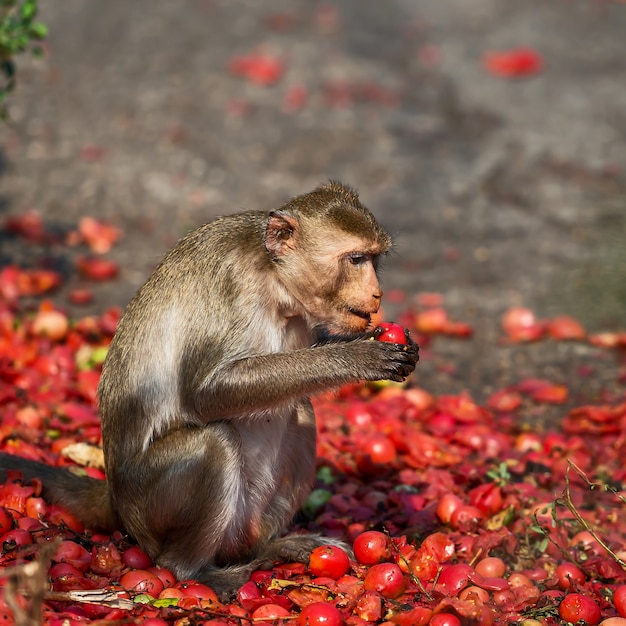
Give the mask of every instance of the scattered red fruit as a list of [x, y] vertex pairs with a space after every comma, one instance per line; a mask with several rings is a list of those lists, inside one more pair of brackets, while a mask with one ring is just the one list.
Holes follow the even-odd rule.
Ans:
[[32, 324], [32, 333], [41, 337], [45, 337], [54, 341], [59, 341], [65, 337], [69, 328], [69, 321], [66, 315], [59, 311], [40, 311], [35, 317]]
[[126, 549], [122, 554], [122, 562], [127, 566], [137, 569], [147, 569], [153, 566], [152, 560], [142, 549], [136, 546], [133, 546]]
[[570, 593], [564, 597], [559, 606], [559, 614], [562, 619], [568, 622], [575, 623], [583, 622], [588, 625], [592, 626], [599, 623], [601, 618], [601, 613], [598, 604], [592, 599], [587, 596], [580, 593]]
[[297, 622], [298, 626], [341, 626], [345, 623], [340, 612], [334, 605], [324, 602], [315, 602], [303, 608], [298, 618]]
[[[626, 588], [623, 569], [588, 530], [582, 531], [570, 511], [554, 502], [562, 496], [567, 475], [573, 505], [622, 560], [626, 552], [622, 492], [588, 487], [609, 480], [619, 490], [626, 480], [623, 462], [626, 398], [619, 386], [583, 397], [585, 388], [568, 380], [569, 387], [527, 373], [503, 389], [494, 389], [483, 405], [466, 392], [436, 396], [420, 388], [353, 384], [314, 400], [318, 421], [318, 502], [306, 509], [301, 528], [354, 541], [354, 562], [337, 546], [324, 546], [313, 551], [309, 563], [276, 563], [273, 569], [255, 571], [230, 604], [220, 604], [214, 589], [196, 580], [177, 581], [170, 570], [158, 566], [124, 535], [87, 532], [71, 514], [42, 497], [40, 480], [25, 483], [12, 474], [0, 486], [0, 570], [10, 570], [36, 555], [40, 544], [58, 538], [60, 542], [48, 573], [54, 591], [128, 588], [129, 598], [144, 592], [176, 606], [137, 602], [128, 609], [47, 601], [45, 623], [123, 622], [162, 625], [191, 618], [216, 626], [252, 618], [260, 623], [343, 624], [385, 623], [406, 626], [515, 623], [521, 615], [583, 622], [622, 626], [626, 620]], [[0, 450], [55, 465], [71, 464], [64, 451], [75, 442], [102, 443], [95, 398], [100, 368], [120, 315], [119, 309], [71, 321], [47, 301], [23, 311], [21, 301], [60, 286], [61, 276], [48, 270], [27, 270], [9, 266], [0, 269]], [[412, 303], [433, 313], [424, 316], [408, 310], [397, 319], [419, 336], [430, 356], [436, 349], [433, 334], [462, 337], [464, 324], [450, 321], [439, 294], [425, 294], [417, 301], [396, 293], [397, 303]], [[563, 316], [540, 322], [530, 310], [517, 308], [502, 319], [509, 341], [582, 339], [579, 325]], [[626, 332], [613, 332], [590, 337], [592, 359], [601, 347], [615, 349], [618, 382], [625, 380], [620, 349], [626, 346]], [[534, 419], [566, 400], [580, 404], [537, 428]], [[53, 242], [42, 226], [26, 221], [15, 228]], [[103, 479], [103, 470], [87, 466], [85, 474]], [[11, 618], [0, 599], [0, 621]], [[99, 241], [101, 226], [87, 223]], [[350, 97], [366, 97], [351, 85]], [[89, 237], [75, 233], [77, 245]]]
[[311, 553], [309, 560], [308, 568], [311, 573], [318, 577], [328, 577], [337, 579], [347, 573], [350, 565], [348, 556], [344, 550], [337, 546], [330, 545], [316, 547]]
[[121, 235], [121, 231], [116, 227], [99, 221], [94, 218], [86, 216], [80, 219], [78, 230], [81, 236], [94, 253], [101, 254], [108, 252], [119, 239]]
[[537, 320], [533, 312], [529, 309], [521, 307], [516, 307], [508, 310], [503, 316], [502, 321], [502, 325], [510, 340], [515, 343], [539, 340], [544, 335], [545, 329], [545, 325]]
[[384, 330], [381, 334], [377, 336], [377, 340], [380, 341], [401, 344], [407, 344], [408, 342], [406, 336], [405, 329], [401, 326], [397, 324], [388, 322], [383, 322], [378, 325]]
[[116, 278], [119, 272], [118, 265], [113, 261], [96, 257], [79, 257], [76, 261], [76, 266], [82, 277], [96, 281], [104, 281]]
[[586, 334], [584, 329], [580, 323], [574, 319], [568, 316], [559, 316], [552, 319], [548, 322], [548, 333], [552, 338], [560, 340], [581, 340], [585, 338]]
[[387, 436], [373, 434], [364, 443], [363, 448], [363, 452], [370, 461], [375, 464], [385, 464], [393, 462], [396, 457], [396, 449], [392, 441]]
[[486, 69], [491, 73], [497, 76], [505, 78], [519, 78], [531, 76], [540, 72], [543, 68], [543, 60], [540, 54], [532, 49], [523, 47], [506, 51], [499, 51], [487, 52], [483, 58], [483, 63]]
[[261, 606], [254, 610], [251, 616], [252, 620], [263, 621], [270, 621], [281, 620], [281, 618], [290, 617], [290, 612], [282, 606], [277, 604], [269, 603]]
[[354, 541], [353, 547], [354, 555], [358, 562], [365, 565], [373, 565], [384, 562], [390, 559], [391, 553], [391, 548], [388, 536], [381, 532], [377, 531], [366, 531], [357, 536]]
[[429, 626], [461, 626], [461, 622], [457, 616], [451, 613], [437, 613], [428, 621]]
[[613, 601], [616, 609], [618, 613], [621, 617], [626, 618], [626, 584], [623, 584], [616, 587], [613, 593]]
[[586, 577], [582, 570], [574, 564], [570, 562], [566, 562], [558, 565], [555, 571], [559, 584], [559, 587], [564, 590], [567, 590], [571, 588], [575, 588], [579, 585], [584, 584]]
[[381, 563], [372, 566], [368, 571], [364, 580], [364, 589], [372, 591], [376, 591], [386, 598], [397, 598], [404, 592], [407, 582], [399, 566], [393, 563]]
[[138, 569], [134, 569], [124, 574], [120, 579], [120, 584], [125, 590], [149, 594], [154, 597], [158, 597], [164, 587], [160, 579], [154, 574], [146, 570]]
[[256, 84], [267, 86], [275, 84], [281, 79], [285, 69], [285, 64], [279, 59], [270, 55], [258, 52], [244, 56], [239, 56], [232, 59], [228, 66], [231, 73], [237, 76], [243, 77]]

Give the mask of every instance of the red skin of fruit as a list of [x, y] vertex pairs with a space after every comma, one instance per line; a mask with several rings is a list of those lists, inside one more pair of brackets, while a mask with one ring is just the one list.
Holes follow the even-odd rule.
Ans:
[[378, 531], [366, 531], [357, 536], [354, 541], [353, 547], [354, 555], [358, 562], [364, 565], [374, 565], [390, 560], [391, 552], [388, 536], [383, 533]]
[[297, 620], [297, 626], [342, 626], [344, 622], [342, 615], [334, 605], [323, 602], [316, 602], [304, 607]]
[[364, 580], [364, 589], [371, 591], [375, 591], [387, 598], [397, 598], [403, 593], [406, 587], [406, 580], [398, 565], [391, 563], [380, 563], [371, 567], [367, 573]]
[[613, 595], [613, 599], [616, 609], [620, 616], [626, 618], [626, 585], [619, 585], [614, 591]]
[[429, 626], [461, 626], [461, 622], [457, 616], [450, 613], [440, 613], [433, 615], [429, 622]]
[[385, 464], [390, 463], [396, 459], [396, 450], [391, 440], [386, 435], [374, 434], [364, 443], [364, 453], [370, 458], [373, 463], [380, 464]]
[[129, 591], [133, 591], [142, 593], [146, 593], [154, 597], [158, 597], [164, 587], [160, 579], [154, 574], [145, 570], [138, 569], [129, 571], [120, 578], [120, 583], [123, 588]]
[[485, 578], [498, 578], [503, 576], [506, 570], [506, 565], [503, 560], [497, 557], [485, 557], [476, 563], [475, 570], [481, 576]]
[[136, 569], [147, 569], [153, 566], [152, 560], [142, 549], [137, 546], [132, 546], [125, 550], [122, 555], [122, 562], [127, 566]]
[[598, 604], [592, 599], [582, 594], [576, 593], [571, 593], [564, 597], [559, 606], [559, 614], [562, 619], [569, 622], [574, 623], [584, 620], [587, 625], [594, 625], [599, 623], [601, 618], [601, 613]]
[[584, 573], [575, 565], [572, 563], [567, 562], [557, 565], [555, 572], [559, 582], [559, 586], [562, 590], [566, 590], [576, 586], [578, 584], [584, 584], [586, 577]]
[[384, 322], [378, 325], [384, 332], [375, 338], [379, 341], [401, 344], [407, 344], [408, 342], [406, 336], [405, 329], [401, 326], [397, 324], [388, 322]]
[[3, 535], [13, 528], [13, 518], [9, 513], [4, 507], [0, 507], [0, 535]]
[[290, 612], [282, 606], [272, 603], [268, 603], [257, 608], [251, 615], [252, 619], [277, 620], [281, 618], [290, 616]]
[[345, 551], [337, 546], [328, 545], [316, 547], [311, 553], [308, 568], [311, 573], [318, 577], [329, 577], [335, 580], [346, 574], [350, 566], [349, 559]]

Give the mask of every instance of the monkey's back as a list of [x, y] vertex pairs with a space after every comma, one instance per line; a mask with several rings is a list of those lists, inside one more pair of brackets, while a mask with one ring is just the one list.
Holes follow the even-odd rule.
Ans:
[[193, 405], [193, 390], [220, 364], [254, 354], [280, 351], [286, 346], [283, 334], [267, 331], [276, 327], [276, 289], [267, 284], [272, 264], [265, 251], [263, 241], [267, 212], [247, 212], [217, 219], [191, 232], [172, 248], [128, 305], [121, 318], [104, 364], [98, 391], [106, 459], [109, 467], [146, 449], [157, 438], [167, 431], [187, 425], [200, 425], [204, 421]]

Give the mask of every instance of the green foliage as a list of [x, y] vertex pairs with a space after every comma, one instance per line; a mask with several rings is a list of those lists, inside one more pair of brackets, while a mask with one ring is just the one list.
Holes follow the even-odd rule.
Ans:
[[39, 56], [43, 53], [41, 47], [36, 43], [44, 38], [47, 33], [47, 26], [35, 20], [38, 9], [38, 0], [0, 0], [0, 118], [5, 119], [6, 115], [5, 103], [8, 96], [15, 86], [16, 71], [14, 57], [18, 53], [28, 51], [35, 56]]

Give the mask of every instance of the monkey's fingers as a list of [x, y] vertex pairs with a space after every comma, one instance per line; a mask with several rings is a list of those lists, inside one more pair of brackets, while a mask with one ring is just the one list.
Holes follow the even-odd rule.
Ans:
[[380, 326], [377, 326], [368, 333], [367, 334], [368, 337], [377, 340], [385, 331], [383, 327], [379, 325]]

